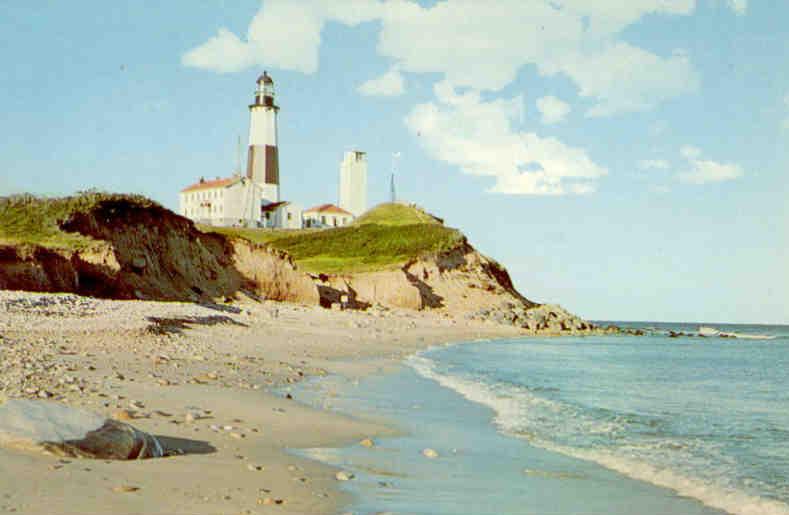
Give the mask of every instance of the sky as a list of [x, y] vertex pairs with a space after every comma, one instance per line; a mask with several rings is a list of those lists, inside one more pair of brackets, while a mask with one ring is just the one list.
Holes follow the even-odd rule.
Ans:
[[388, 200], [390, 172], [395, 171], [398, 199], [419, 204], [464, 232], [479, 250], [507, 266], [518, 289], [531, 300], [557, 303], [588, 319], [765, 323], [789, 323], [789, 23], [789, 3], [782, 0], [390, 0], [220, 0], [148, 2], [82, 0], [78, 2], [0, 0], [0, 64], [0, 195], [24, 192], [60, 196], [91, 188], [144, 194], [176, 210], [179, 190], [202, 177], [230, 176], [237, 169], [239, 137], [246, 148], [249, 105], [258, 75], [266, 69], [274, 79], [279, 113], [281, 196], [305, 207], [337, 200], [339, 165], [345, 151], [356, 149], [368, 152], [370, 205]]

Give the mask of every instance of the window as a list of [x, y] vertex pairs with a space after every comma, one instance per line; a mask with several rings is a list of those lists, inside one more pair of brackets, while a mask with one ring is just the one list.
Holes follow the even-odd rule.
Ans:
[[287, 214], [287, 219], [288, 221], [292, 220], [292, 214], [293, 213], [289, 212]]
[[322, 224], [326, 224], [326, 217], [322, 215], [321, 218], [321, 222]]

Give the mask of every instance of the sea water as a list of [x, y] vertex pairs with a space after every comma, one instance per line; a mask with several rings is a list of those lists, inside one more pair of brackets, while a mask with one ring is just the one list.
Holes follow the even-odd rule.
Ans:
[[[327, 401], [335, 409], [384, 420], [403, 431], [402, 436], [380, 440], [375, 448], [311, 449], [307, 454], [350, 470], [358, 477], [345, 486], [357, 495], [356, 514], [389, 511], [394, 513], [675, 514], [789, 514], [789, 327], [715, 326], [730, 333], [771, 336], [764, 340], [665, 336], [669, 330], [691, 332], [699, 326], [638, 324], [653, 329], [649, 336], [530, 338], [468, 343], [430, 349], [410, 357], [397, 373], [370, 377], [356, 384], [320, 383], [312, 400], [325, 403], [328, 390], [338, 393]], [[439, 457], [431, 460], [420, 453], [425, 447], [437, 450]]]

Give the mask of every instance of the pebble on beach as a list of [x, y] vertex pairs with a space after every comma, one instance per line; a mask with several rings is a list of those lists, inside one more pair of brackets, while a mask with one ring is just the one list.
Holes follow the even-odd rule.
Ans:
[[134, 415], [132, 411], [124, 409], [122, 409], [113, 413], [112, 418], [116, 420], [122, 421], [126, 421], [134, 419]]
[[258, 498], [257, 503], [261, 505], [281, 505], [285, 503], [285, 500], [281, 499], [276, 499], [269, 497], [267, 497], [262, 499]]
[[135, 492], [139, 490], [140, 490], [140, 488], [135, 486], [123, 485], [121, 486], [117, 486], [113, 488], [114, 493], [115, 492], [122, 493], [126, 493]]
[[335, 474], [335, 478], [339, 481], [348, 481], [354, 478], [355, 477], [353, 473], [345, 471], [340, 471]]

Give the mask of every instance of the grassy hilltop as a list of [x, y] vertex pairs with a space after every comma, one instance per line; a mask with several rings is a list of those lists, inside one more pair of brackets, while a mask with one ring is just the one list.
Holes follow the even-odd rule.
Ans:
[[[312, 272], [333, 273], [350, 273], [380, 270], [395, 267], [415, 258], [453, 248], [464, 239], [459, 231], [445, 227], [441, 220], [416, 207], [399, 204], [382, 204], [370, 210], [349, 226], [325, 229], [281, 230], [207, 227], [201, 225], [200, 230], [245, 239], [287, 251], [302, 269]], [[21, 245], [37, 245], [48, 248], [75, 251], [87, 249], [98, 242], [92, 238], [78, 233], [64, 231], [60, 224], [76, 213], [88, 213], [104, 201], [123, 201], [142, 208], [162, 207], [143, 196], [90, 192], [84, 192], [72, 196], [57, 198], [47, 198], [24, 195], [0, 198], [0, 244]]]
[[367, 212], [349, 226], [327, 229], [282, 230], [201, 227], [205, 230], [245, 238], [254, 242], [268, 244], [275, 248], [287, 251], [302, 269], [312, 272], [335, 273], [348, 273], [380, 270], [397, 266], [417, 257], [451, 249], [464, 239], [459, 231], [445, 227], [440, 220], [415, 207], [398, 204], [382, 204]]
[[96, 243], [92, 238], [78, 233], [63, 231], [59, 225], [74, 213], [87, 213], [104, 201], [124, 201], [144, 207], [151, 207], [159, 205], [141, 195], [114, 194], [89, 191], [66, 197], [54, 198], [38, 197], [26, 194], [0, 198], [0, 244], [32, 244], [52, 249], [73, 250], [82, 250]]

